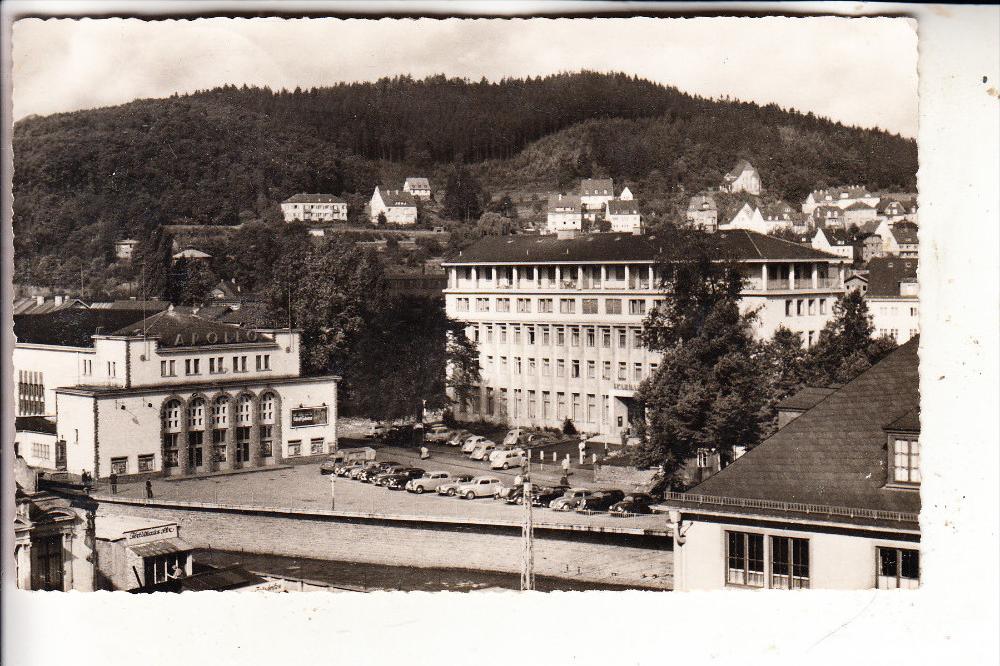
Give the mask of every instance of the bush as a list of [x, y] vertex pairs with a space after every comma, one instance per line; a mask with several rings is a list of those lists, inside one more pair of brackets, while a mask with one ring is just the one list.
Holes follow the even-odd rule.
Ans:
[[569, 436], [573, 436], [577, 434], [577, 430], [571, 418], [567, 417], [564, 422], [562, 427], [562, 431], [564, 435]]

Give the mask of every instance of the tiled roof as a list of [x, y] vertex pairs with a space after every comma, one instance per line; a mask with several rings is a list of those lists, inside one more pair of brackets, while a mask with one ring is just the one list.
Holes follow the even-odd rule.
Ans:
[[411, 193], [401, 190], [387, 190], [383, 189], [381, 192], [384, 204], [388, 207], [416, 207], [416, 200]]
[[222, 292], [221, 298], [230, 300], [239, 298], [239, 295], [236, 290], [235, 287], [225, 280], [220, 280], [218, 284], [213, 289], [213, 291], [218, 290]]
[[796, 393], [782, 401], [777, 406], [777, 410], [784, 410], [805, 411], [810, 409], [833, 393], [835, 389], [827, 387], [807, 387], [803, 388]]
[[271, 337], [252, 330], [213, 321], [189, 314], [182, 314], [172, 311], [164, 311], [115, 331], [113, 335], [126, 336], [134, 336], [157, 337], [161, 347], [183, 347], [209, 345], [244, 344], [250, 342], [274, 342]]
[[637, 202], [629, 200], [624, 201], [618, 200], [612, 200], [607, 202], [608, 215], [638, 215], [639, 213]]
[[754, 168], [747, 160], [741, 159], [731, 171], [726, 174], [725, 178], [728, 180], [736, 180], [745, 170], [754, 170]]
[[30, 432], [56, 435], [57, 431], [55, 420], [40, 416], [19, 416], [15, 418], [15, 428], [17, 432]]
[[142, 300], [121, 299], [111, 302], [98, 302], [90, 304], [91, 309], [126, 310], [133, 310], [150, 314], [168, 309], [171, 305], [169, 301], [155, 300]]
[[890, 229], [897, 243], [902, 244], [918, 244], [919, 242], [918, 233], [916, 229], [898, 225]]
[[911, 513], [920, 512], [919, 492], [887, 488], [887, 440], [886, 427], [919, 408], [917, 336], [816, 405], [730, 465], [691, 490], [693, 494], [720, 497], [754, 499]]
[[32, 315], [43, 314], [69, 308], [86, 308], [90, 306], [78, 299], [65, 299], [61, 304], [56, 304], [55, 300], [51, 298], [47, 299], [40, 305], [35, 298], [26, 297], [17, 299], [12, 303], [12, 315], [30, 314]]
[[875, 210], [875, 207], [867, 204], [862, 201], [857, 201], [849, 206], [847, 206], [845, 210]]
[[198, 317], [214, 321], [218, 321], [225, 315], [231, 312], [231, 307], [224, 305], [212, 305], [198, 308], [193, 314], [196, 314]]
[[580, 192], [581, 196], [614, 196], [614, 188], [612, 179], [582, 179], [580, 186]]
[[[636, 235], [627, 233], [582, 234], [573, 238], [560, 238], [555, 235], [485, 237], [449, 258], [447, 263], [508, 263], [630, 261], [651, 262], [676, 255], [677, 250], [669, 237], [653, 235]], [[709, 239], [720, 253], [734, 256], [741, 260], [778, 260], [843, 259], [797, 243], [747, 230], [728, 230], [712, 234]]]
[[869, 287], [867, 293], [867, 297], [900, 297], [900, 282], [915, 280], [917, 276], [918, 263], [917, 259], [904, 259], [897, 257], [871, 258], [868, 263], [869, 275]]
[[717, 210], [716, 202], [711, 195], [703, 194], [692, 196], [689, 202], [688, 210], [689, 212], [700, 211]]
[[562, 194], [548, 194], [548, 212], [554, 212], [558, 209], [569, 209], [559, 212], [580, 212], [582, 204], [580, 195]]
[[430, 190], [429, 182], [427, 178], [419, 177], [407, 177], [404, 183], [409, 185], [411, 189], [426, 190]]
[[[854, 199], [871, 196], [865, 186], [844, 186], [843, 187], [815, 190], [811, 193], [816, 203], [827, 200], [827, 196], [831, 196], [831, 200]], [[845, 193], [847, 196], [840, 196]]]
[[140, 310], [124, 309], [64, 309], [46, 314], [14, 316], [14, 333], [19, 343], [83, 347], [93, 347], [92, 336], [98, 334], [108, 334], [142, 319], [144, 313]]
[[287, 323], [282, 323], [274, 320], [270, 315], [268, 309], [263, 303], [253, 302], [247, 302], [242, 304], [240, 308], [231, 311], [217, 318], [217, 321], [229, 324], [233, 324], [249, 328], [269, 328], [286, 325]]
[[285, 200], [283, 203], [346, 203], [344, 199], [331, 194], [319, 194], [299, 193]]

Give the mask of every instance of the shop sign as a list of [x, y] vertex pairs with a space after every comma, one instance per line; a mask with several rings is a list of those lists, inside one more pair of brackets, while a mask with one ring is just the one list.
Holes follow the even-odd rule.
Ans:
[[638, 390], [638, 384], [626, 382], [616, 382], [614, 385], [614, 389], [624, 391], [634, 391]]
[[328, 424], [328, 407], [316, 407], [296, 408], [291, 410], [291, 428], [321, 425]]
[[159, 540], [176, 537], [178, 526], [175, 524], [146, 529], [136, 530], [124, 533], [126, 544], [136, 544], [150, 541]]

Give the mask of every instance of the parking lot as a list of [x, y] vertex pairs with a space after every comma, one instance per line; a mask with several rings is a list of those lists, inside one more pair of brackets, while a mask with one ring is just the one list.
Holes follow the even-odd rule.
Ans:
[[[385, 515], [423, 517], [429, 516], [488, 521], [521, 521], [525, 510], [521, 505], [508, 505], [489, 497], [472, 500], [442, 496], [432, 492], [420, 495], [400, 490], [391, 490], [354, 480], [320, 475], [320, 462], [310, 462], [272, 470], [177, 480], [153, 480], [154, 498], [329, 510], [331, 506], [331, 486], [336, 499], [334, 510]], [[472, 461], [456, 448], [440, 444], [427, 444], [431, 458], [421, 461], [419, 450], [411, 447], [377, 447], [377, 458], [427, 470], [443, 470], [455, 475], [464, 474], [497, 476], [506, 485], [511, 485], [519, 470], [490, 470], [488, 461]], [[665, 517], [657, 515], [614, 517], [606, 513], [591, 515], [535, 507], [533, 517], [536, 524], [624, 527], [661, 530], [665, 528]], [[541, 465], [534, 459], [530, 473], [536, 485], [555, 484], [563, 474], [560, 464], [551, 462], [553, 449], [559, 459], [570, 449], [577, 451], [577, 440], [544, 448], [547, 462]], [[568, 481], [572, 487], [596, 488], [591, 467], [573, 464]], [[144, 492], [142, 484], [119, 484], [119, 495], [142, 497]], [[341, 443], [342, 449], [362, 444], [361, 440], [344, 438]]]

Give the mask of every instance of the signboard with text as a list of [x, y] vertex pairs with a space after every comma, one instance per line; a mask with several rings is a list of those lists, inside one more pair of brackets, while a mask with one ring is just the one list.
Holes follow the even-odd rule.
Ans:
[[125, 543], [131, 545], [177, 537], [178, 533], [178, 526], [174, 524], [131, 531], [124, 533]]
[[328, 424], [328, 408], [324, 406], [322, 407], [314, 407], [296, 408], [291, 410], [291, 428], [324, 425]]

